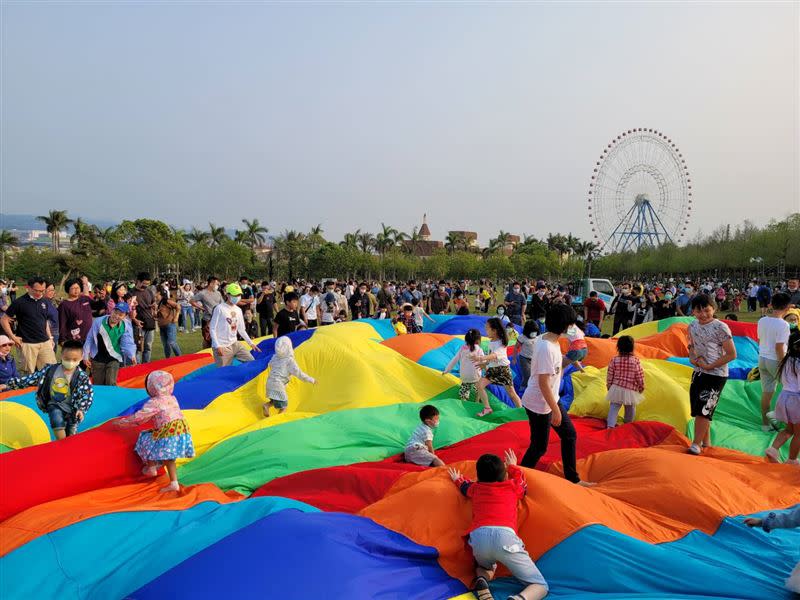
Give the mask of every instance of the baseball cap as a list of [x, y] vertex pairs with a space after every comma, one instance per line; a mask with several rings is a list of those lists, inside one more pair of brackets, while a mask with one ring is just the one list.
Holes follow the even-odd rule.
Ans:
[[121, 312], [125, 314], [129, 314], [130, 310], [130, 308], [127, 302], [120, 302], [116, 304], [115, 305], [113, 310], [115, 310]]
[[5, 335], [0, 335], [0, 346], [10, 344], [12, 344], [11, 340]]
[[228, 295], [235, 296], [242, 296], [242, 289], [238, 283], [234, 282], [227, 285], [225, 290]]
[[284, 290], [285, 293], [289, 293], [294, 291], [294, 287], [290, 285], [287, 285]]

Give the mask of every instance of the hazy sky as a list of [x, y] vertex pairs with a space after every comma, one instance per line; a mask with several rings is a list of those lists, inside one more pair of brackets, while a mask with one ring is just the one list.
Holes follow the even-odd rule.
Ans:
[[408, 232], [426, 212], [435, 239], [442, 239], [449, 228], [477, 230], [483, 243], [500, 229], [543, 236], [550, 230], [589, 236], [585, 197], [595, 160], [610, 139], [629, 127], [656, 127], [677, 141], [691, 170], [696, 202], [690, 233], [711, 230], [723, 220], [764, 222], [800, 209], [800, 79], [800, 10], [797, 2], [771, 3], [391, 3], [312, 4], [135, 2], [5, 3], [2, 7], [2, 212], [39, 214], [53, 207], [96, 219], [159, 218], [177, 226], [240, 225], [240, 218], [259, 218], [274, 235], [287, 228], [305, 230], [321, 222], [330, 240], [356, 228], [375, 232], [382, 220]]

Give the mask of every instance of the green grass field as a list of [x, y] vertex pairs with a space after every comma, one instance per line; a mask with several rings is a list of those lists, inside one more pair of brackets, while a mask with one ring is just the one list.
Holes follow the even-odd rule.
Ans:
[[[178, 333], [177, 340], [183, 354], [195, 353], [202, 349], [202, 339], [200, 331], [190, 333]], [[158, 360], [164, 358], [164, 353], [160, 338], [157, 333], [153, 343], [152, 354], [152, 360]], [[760, 311], [750, 313], [746, 312], [738, 312], [739, 321], [746, 322], [756, 322], [760, 316]], [[608, 318], [603, 322], [602, 332], [611, 335], [613, 327], [613, 320]], [[727, 313], [722, 313], [717, 315], [723, 317]]]

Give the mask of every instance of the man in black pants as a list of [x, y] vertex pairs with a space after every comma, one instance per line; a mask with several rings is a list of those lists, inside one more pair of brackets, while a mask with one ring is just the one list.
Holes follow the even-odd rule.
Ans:
[[630, 327], [633, 314], [633, 306], [634, 298], [631, 294], [631, 289], [630, 284], [624, 283], [621, 287], [620, 294], [614, 299], [610, 310], [614, 315], [613, 335], [615, 335], [621, 330]]
[[272, 335], [272, 324], [274, 316], [275, 295], [268, 281], [262, 281], [261, 286], [261, 290], [257, 298], [256, 309], [259, 318], [260, 336]]
[[534, 348], [534, 354], [531, 361], [531, 377], [521, 401], [528, 417], [532, 442], [519, 465], [534, 469], [541, 457], [546, 453], [549, 440], [549, 431], [551, 424], [561, 440], [561, 451], [565, 479], [582, 486], [591, 486], [596, 484], [582, 481], [576, 469], [576, 445], [577, 437], [575, 429], [568, 414], [559, 401], [559, 391], [562, 374], [562, 357], [558, 338], [576, 319], [575, 311], [569, 306], [564, 304], [555, 304], [549, 308], [545, 318], [547, 332], [543, 334]]

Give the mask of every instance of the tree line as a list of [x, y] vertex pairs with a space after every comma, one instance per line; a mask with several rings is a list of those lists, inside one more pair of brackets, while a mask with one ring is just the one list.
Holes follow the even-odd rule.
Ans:
[[[800, 213], [760, 228], [748, 222], [733, 229], [727, 225], [682, 247], [668, 245], [626, 253], [599, 254], [599, 246], [571, 235], [549, 234], [544, 240], [527, 235], [513, 245], [510, 233], [501, 230], [484, 249], [478, 248], [458, 232], [450, 232], [444, 242], [444, 248], [425, 258], [417, 256], [422, 239], [416, 227], [408, 234], [384, 223], [376, 234], [359, 230], [346, 233], [340, 242], [328, 241], [320, 224], [305, 232], [285, 229], [267, 246], [269, 230], [256, 219], [242, 219], [242, 227], [229, 236], [225, 228], [209, 222], [208, 230], [193, 228], [187, 232], [154, 219], [128, 220], [103, 230], [78, 218], [72, 220], [66, 211], [53, 210], [40, 218], [51, 237], [51, 248], [18, 247], [18, 242], [9, 231], [0, 231], [1, 271], [9, 277], [23, 280], [35, 272], [56, 282], [74, 273], [87, 273], [94, 281], [131, 278], [137, 271], [149, 271], [156, 277], [183, 277], [198, 280], [212, 273], [228, 279], [244, 275], [256, 278], [282, 279], [331, 277], [381, 279], [435, 278], [500, 280], [536, 277], [566, 281], [588, 275], [618, 279], [678, 273], [696, 273], [738, 270], [752, 272], [781, 264], [790, 272], [800, 266]], [[61, 235], [69, 230], [69, 248], [64, 252]]]

